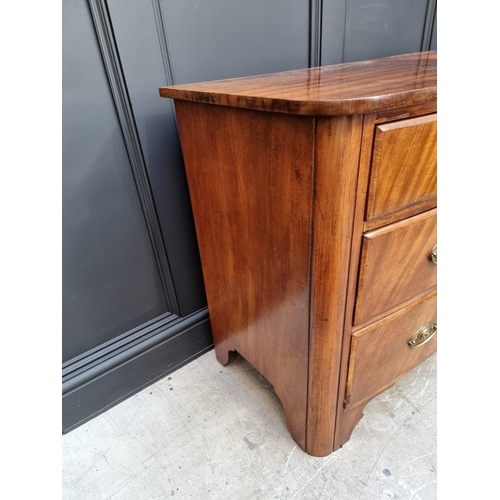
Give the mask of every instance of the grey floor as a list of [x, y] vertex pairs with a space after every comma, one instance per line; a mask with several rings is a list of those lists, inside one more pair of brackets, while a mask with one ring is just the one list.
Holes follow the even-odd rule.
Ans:
[[292, 440], [285, 426], [281, 405], [270, 386], [245, 360], [238, 358], [226, 367], [219, 366], [213, 350], [63, 437], [63, 499], [87, 500], [100, 499], [127, 500], [156, 499], [260, 499], [333, 499], [337, 500], [408, 499], [436, 499], [436, 395], [436, 354], [368, 405], [349, 442], [340, 450], [325, 458], [311, 457], [300, 450]]

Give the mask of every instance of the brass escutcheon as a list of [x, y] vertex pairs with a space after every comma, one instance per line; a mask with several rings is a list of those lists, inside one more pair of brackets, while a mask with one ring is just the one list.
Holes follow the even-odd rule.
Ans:
[[417, 348], [423, 345], [429, 341], [437, 332], [437, 323], [433, 322], [428, 322], [422, 326], [416, 331], [408, 342], [408, 345], [412, 348]]
[[437, 243], [433, 248], [430, 254], [430, 258], [433, 263], [437, 265]]

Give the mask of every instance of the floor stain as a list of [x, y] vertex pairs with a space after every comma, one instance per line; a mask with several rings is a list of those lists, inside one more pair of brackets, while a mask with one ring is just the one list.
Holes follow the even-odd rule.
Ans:
[[244, 440], [247, 444], [250, 450], [254, 450], [254, 449], [258, 448], [258, 444], [252, 442], [246, 437], [244, 437]]

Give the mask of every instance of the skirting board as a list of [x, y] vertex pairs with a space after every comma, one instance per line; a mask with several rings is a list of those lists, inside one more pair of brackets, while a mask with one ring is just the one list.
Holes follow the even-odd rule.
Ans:
[[[176, 318], [156, 323], [151, 323], [129, 335], [140, 341], [131, 342], [128, 348], [117, 349], [115, 355], [106, 353], [101, 363], [97, 363], [93, 354], [94, 361], [86, 365], [80, 360], [76, 376], [68, 375], [68, 367], [64, 370], [67, 375], [63, 379], [62, 414], [63, 434], [68, 432], [88, 421], [165, 376], [173, 372], [213, 348], [213, 344], [207, 308], [184, 318]], [[109, 346], [101, 351], [109, 351]], [[140, 334], [147, 330], [148, 335]]]

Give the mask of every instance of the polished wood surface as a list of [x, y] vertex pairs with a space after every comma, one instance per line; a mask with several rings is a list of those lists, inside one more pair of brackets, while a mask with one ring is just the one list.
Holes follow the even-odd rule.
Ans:
[[400, 209], [394, 212], [379, 216], [364, 222], [363, 227], [363, 232], [367, 232], [380, 227], [385, 226], [397, 221], [405, 219], [417, 214], [436, 208], [437, 204], [436, 196], [432, 198]]
[[222, 364], [229, 362], [228, 351], [236, 350], [270, 381], [283, 404], [288, 428], [300, 447], [305, 448], [308, 368], [309, 318], [309, 276], [313, 181], [314, 119], [205, 105], [179, 101], [176, 108], [199, 245], [211, 322], [217, 357]]
[[314, 226], [312, 269], [309, 371], [309, 384], [306, 452], [316, 456], [329, 455], [333, 450], [337, 395], [337, 383], [339, 374], [344, 325], [345, 303], [349, 270], [349, 258], [357, 182], [362, 120], [360, 116], [324, 118], [318, 120], [316, 138], [316, 173], [315, 177]]
[[355, 310], [354, 325], [362, 324], [385, 312], [389, 312], [411, 298], [436, 286], [437, 280], [437, 266], [429, 258], [432, 250], [437, 241], [436, 208], [429, 211], [368, 233], [363, 236], [358, 289]]
[[[384, 223], [402, 218], [399, 212], [403, 212], [403, 216], [407, 216], [409, 208], [414, 210], [417, 204], [431, 201], [436, 207], [437, 185], [437, 114], [432, 114], [420, 117], [381, 124], [376, 127], [369, 189], [368, 194], [366, 219], [370, 221], [385, 216]], [[387, 217], [392, 214], [392, 218]]]
[[363, 404], [357, 405], [351, 409], [343, 411], [339, 409], [340, 418], [336, 430], [336, 437], [334, 451], [338, 450], [341, 447], [349, 440], [354, 429], [363, 416], [363, 410], [369, 402], [369, 399]]
[[413, 105], [380, 110], [374, 113], [376, 123], [383, 123], [385, 122], [426, 115], [427, 114], [436, 113], [437, 109], [437, 101], [436, 100], [417, 105]]
[[399, 378], [415, 367], [436, 351], [437, 343], [437, 335], [420, 347], [412, 348], [408, 345], [408, 341], [419, 328], [426, 323], [432, 321], [436, 322], [436, 292], [432, 292], [423, 299], [355, 333], [352, 337], [352, 341], [346, 399], [346, 405], [351, 407], [372, 398], [393, 384]]
[[437, 52], [423, 52], [414, 54], [393, 56], [379, 59], [255, 76], [207, 82], [186, 84], [160, 88], [160, 96], [184, 100], [258, 110], [301, 115], [334, 115], [367, 113], [386, 109], [425, 104], [436, 101], [437, 89]]
[[374, 129], [377, 118], [376, 113], [364, 115], [361, 141], [357, 188], [355, 199], [354, 219], [352, 228], [348, 283], [346, 299], [343, 337], [337, 399], [337, 405], [333, 451], [337, 450], [346, 442], [354, 427], [362, 416], [362, 412], [356, 415], [352, 412], [348, 415], [345, 414], [344, 404], [349, 360], [354, 310], [357, 288], [357, 280], [361, 250], [361, 240], [363, 232], [363, 223], [365, 215], [366, 198], [371, 162]]
[[435, 162], [431, 154], [418, 154], [435, 141], [436, 85], [436, 53], [421, 53], [357, 63], [246, 78], [162, 88], [161, 95], [174, 97], [206, 288], [217, 359], [226, 365], [237, 350], [272, 384], [283, 405], [286, 424], [300, 448], [314, 456], [325, 456], [345, 444], [371, 398], [416, 364], [432, 343], [409, 356], [406, 343], [420, 319], [435, 317], [436, 266], [428, 258], [436, 239], [436, 196], [427, 194]]

